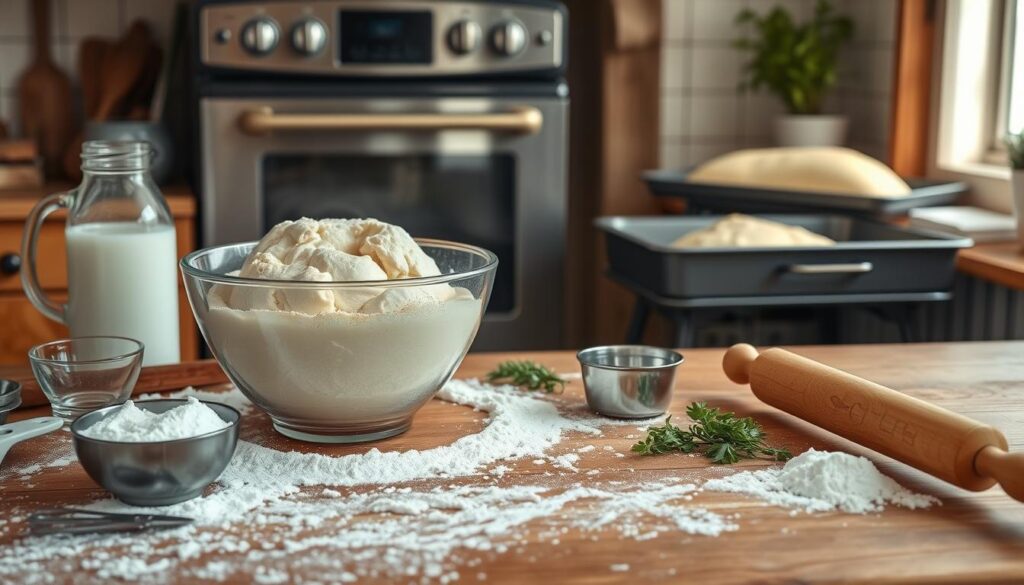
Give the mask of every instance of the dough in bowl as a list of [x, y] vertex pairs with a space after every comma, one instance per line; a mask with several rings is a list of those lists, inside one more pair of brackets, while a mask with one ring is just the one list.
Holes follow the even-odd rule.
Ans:
[[741, 214], [730, 214], [707, 227], [684, 235], [673, 242], [671, 247], [682, 248], [734, 247], [823, 247], [835, 245], [835, 241], [799, 226], [794, 226]]
[[787, 147], [783, 148], [749, 149], [737, 151], [717, 157], [701, 165], [687, 176], [688, 182], [727, 185], [778, 190], [810, 191], [826, 194], [844, 194], [868, 197], [888, 198], [904, 196], [912, 192], [907, 183], [884, 164], [877, 160], [852, 149], [839, 147]]

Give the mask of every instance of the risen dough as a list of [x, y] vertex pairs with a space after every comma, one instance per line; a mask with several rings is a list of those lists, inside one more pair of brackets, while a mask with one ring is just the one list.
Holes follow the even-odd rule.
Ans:
[[687, 234], [674, 241], [671, 246], [681, 248], [719, 247], [785, 247], [832, 246], [836, 243], [827, 237], [817, 234], [799, 226], [793, 226], [740, 214], [731, 214], [707, 227]]
[[855, 150], [839, 147], [789, 147], [741, 150], [717, 157], [703, 164], [687, 176], [689, 182], [730, 185], [781, 190], [812, 191], [828, 194], [846, 194], [870, 197], [900, 197], [910, 193], [910, 187], [886, 165]]

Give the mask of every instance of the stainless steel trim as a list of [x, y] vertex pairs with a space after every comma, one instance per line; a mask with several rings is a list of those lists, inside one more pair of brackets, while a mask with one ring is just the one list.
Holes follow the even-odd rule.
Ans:
[[268, 106], [246, 110], [238, 118], [238, 126], [244, 133], [255, 136], [267, 134], [276, 131], [360, 131], [383, 130], [413, 131], [476, 130], [529, 134], [535, 134], [541, 131], [543, 124], [543, 116], [539, 109], [532, 107], [517, 107], [506, 112], [490, 113], [387, 113], [375, 114], [351, 113], [278, 113]]
[[867, 273], [873, 271], [873, 264], [870, 262], [861, 262], [857, 263], [812, 264], [796, 264], [788, 266], [788, 271], [792, 273], [801, 274], [854, 274]]
[[[199, 56], [202, 64], [215, 67], [254, 71], [385, 77], [408, 76], [438, 76], [496, 72], [551, 69], [562, 67], [564, 48], [564, 16], [559, 10], [522, 4], [457, 0], [438, 2], [427, 0], [314, 0], [301, 2], [278, 1], [213, 4], [201, 7], [199, 33]], [[343, 62], [340, 55], [338, 11], [345, 9], [379, 11], [429, 11], [433, 16], [431, 47], [434, 62], [423, 64], [364, 64]], [[291, 31], [295, 24], [309, 18], [317, 19], [325, 25], [326, 45], [318, 54], [307, 56], [283, 43], [257, 58], [242, 46], [240, 33], [246, 24], [257, 18], [274, 19], [283, 31]], [[513, 20], [525, 27], [524, 49], [516, 55], [503, 55], [481, 39], [479, 49], [464, 53], [450, 47], [449, 38], [452, 28], [467, 20], [477, 23], [483, 36], [502, 23]], [[540, 38], [550, 38], [550, 42], [533, 41]]]

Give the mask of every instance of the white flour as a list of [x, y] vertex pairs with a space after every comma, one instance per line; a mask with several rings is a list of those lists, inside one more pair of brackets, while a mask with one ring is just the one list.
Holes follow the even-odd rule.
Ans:
[[[674, 481], [556, 485], [496, 485], [497, 478], [483, 473], [490, 467], [494, 475], [503, 475], [509, 467], [498, 462], [537, 458], [574, 468], [580, 454], [546, 455], [567, 431], [599, 436], [608, 419], [575, 413], [572, 418], [561, 416], [555, 403], [511, 387], [495, 387], [473, 381], [451, 381], [438, 398], [489, 412], [488, 424], [478, 433], [463, 437], [448, 445], [420, 451], [382, 452], [374, 448], [367, 453], [340, 457], [277, 451], [241, 440], [234, 458], [211, 494], [187, 502], [151, 511], [194, 518], [196, 524], [167, 534], [27, 538], [0, 549], [0, 582], [5, 576], [45, 583], [52, 571], [88, 572], [98, 580], [168, 581], [180, 570], [180, 576], [220, 581], [234, 574], [256, 574], [260, 583], [295, 581], [297, 570], [330, 576], [328, 582], [350, 582], [362, 577], [393, 578], [418, 575], [442, 583], [457, 579], [457, 566], [479, 563], [478, 554], [503, 554], [531, 539], [555, 543], [568, 528], [532, 535], [525, 525], [539, 519], [566, 521], [565, 506], [573, 505], [570, 525], [586, 531], [613, 531], [619, 538], [646, 539], [668, 531], [712, 536], [738, 528], [729, 518], [681, 502], [691, 500], [696, 485]], [[190, 389], [177, 395], [196, 395], [242, 407], [238, 390], [223, 394], [200, 393]], [[145, 511], [113, 500], [102, 500], [86, 507], [112, 511]], [[464, 483], [436, 486], [436, 478], [457, 477]], [[201, 564], [181, 568], [183, 560]]]
[[[450, 381], [438, 398], [488, 412], [485, 428], [448, 445], [420, 451], [382, 452], [374, 448], [366, 453], [339, 457], [279, 451], [241, 440], [235, 457], [213, 491], [190, 502], [149, 510], [195, 518], [195, 525], [173, 531], [139, 534], [25, 538], [0, 548], [0, 579], [39, 584], [53, 580], [52, 573], [77, 574], [80, 582], [124, 580], [142, 582], [239, 579], [263, 583], [298, 583], [307, 574], [324, 583], [345, 583], [365, 579], [424, 583], [485, 580], [475, 567], [499, 555], [522, 553], [528, 544], [558, 545], [569, 530], [579, 530], [594, 540], [614, 538], [640, 541], [684, 535], [715, 536], [738, 529], [738, 514], [727, 516], [710, 511], [692, 502], [700, 487], [680, 479], [602, 481], [587, 476], [585, 483], [554, 479], [551, 472], [506, 476], [512, 461], [534, 461], [575, 469], [588, 457], [620, 455], [612, 446], [548, 453], [569, 431], [600, 437], [611, 420], [585, 414], [558, 399], [472, 381]], [[226, 403], [245, 411], [249, 406], [239, 392], [211, 393], [189, 389], [178, 393]], [[109, 499], [85, 505], [94, 509], [114, 511], [145, 511]], [[744, 476], [766, 482], [770, 469], [707, 482], [706, 487]], [[795, 496], [780, 500], [777, 492], [767, 490], [760, 496], [783, 505], [793, 505]], [[611, 571], [628, 571], [627, 559], [610, 558]], [[812, 468], [800, 480], [813, 485]], [[801, 495], [800, 506], [819, 501]], [[498, 483], [501, 476], [512, 477], [511, 483]]]
[[81, 432], [83, 436], [101, 440], [117, 442], [152, 442], [173, 440], [194, 437], [229, 427], [230, 423], [221, 419], [215, 411], [190, 395], [184, 404], [161, 413], [157, 413], [138, 408], [131, 399], [114, 411]]
[[869, 459], [840, 452], [818, 451], [811, 449], [785, 463], [784, 468], [737, 473], [723, 478], [710, 480], [704, 484], [703, 489], [748, 494], [775, 505], [803, 509], [808, 512], [827, 511], [837, 509], [850, 513], [881, 512], [887, 503], [913, 509], [926, 508], [939, 502], [936, 498], [912, 492], [878, 471]]

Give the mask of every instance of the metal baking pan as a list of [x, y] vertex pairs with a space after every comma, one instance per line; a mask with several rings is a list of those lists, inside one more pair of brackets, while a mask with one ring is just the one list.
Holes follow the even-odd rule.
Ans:
[[767, 295], [871, 294], [880, 293], [945, 291], [952, 288], [957, 250], [971, 246], [973, 242], [967, 238], [904, 228], [848, 216], [767, 214], [759, 217], [805, 228], [833, 239], [838, 244], [828, 247], [757, 248], [672, 248], [671, 243], [684, 234], [707, 227], [723, 216], [604, 217], [596, 219], [595, 225], [605, 233], [610, 272], [657, 295], [677, 298], [732, 297]]
[[704, 183], [694, 183], [686, 180], [687, 172], [668, 170], [656, 170], [642, 173], [651, 193], [656, 196], [685, 198], [693, 211], [764, 213], [779, 212], [798, 213], [813, 212], [836, 213], [882, 217], [903, 214], [913, 208], [952, 204], [968, 189], [965, 183], [911, 178], [905, 179], [912, 190], [909, 195], [892, 198], [879, 198], [805, 191], [786, 191]]

